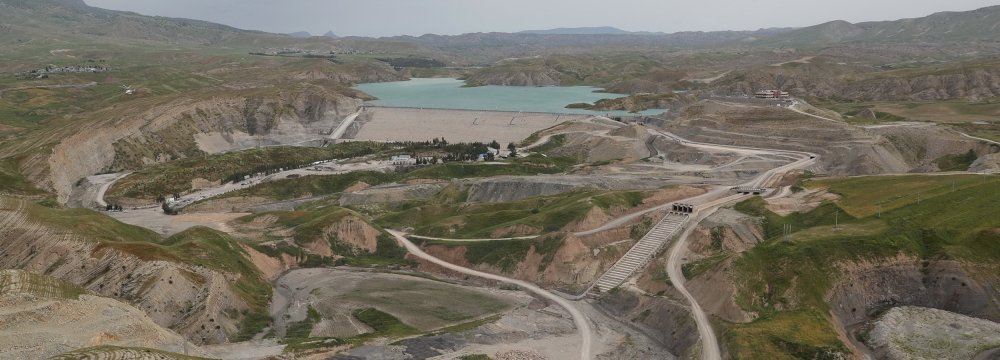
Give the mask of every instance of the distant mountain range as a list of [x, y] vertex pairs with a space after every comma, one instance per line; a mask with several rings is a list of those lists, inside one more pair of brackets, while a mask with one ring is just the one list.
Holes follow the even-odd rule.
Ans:
[[[728, 31], [703, 33], [709, 38], [711, 34], [740, 33], [750, 35], [743, 41], [763, 45], [788, 46], [818, 46], [849, 42], [858, 43], [892, 43], [920, 41], [928, 42], [943, 41], [980, 40], [995, 41], [1000, 39], [1000, 5], [970, 11], [958, 12], [940, 12], [925, 17], [899, 20], [855, 23], [839, 20], [802, 28], [783, 28], [763, 29], [753, 32]], [[651, 35], [674, 36], [699, 32], [683, 32], [670, 34], [661, 32], [633, 32], [611, 27], [580, 27], [522, 31], [514, 34], [559, 35]]]
[[[288, 33], [287, 35], [294, 38], [309, 38], [313, 36], [311, 33], [305, 31], [302, 31], [298, 32]], [[323, 37], [332, 38], [337, 38], [340, 37], [331, 31], [329, 31], [322, 35]]]
[[[793, 48], [817, 48], [840, 44], [875, 46], [882, 44], [984, 44], [1000, 42], [1000, 5], [962, 12], [941, 12], [920, 18], [858, 23], [835, 21], [799, 29], [779, 28], [748, 31], [681, 32], [668, 34], [659, 32], [633, 32], [609, 26], [529, 30], [516, 33], [476, 33], [451, 36], [435, 35], [389, 37], [380, 40], [399, 41], [421, 46], [426, 50], [441, 50], [465, 53], [486, 52], [503, 56], [557, 49], [580, 49], [595, 46], [611, 51], [623, 51], [649, 49], [698, 49], [734, 46]], [[195, 20], [148, 16], [128, 12], [107, 10], [89, 6], [81, 0], [0, 0], [0, 43], [15, 43], [35, 39], [61, 39], [67, 41], [90, 39], [104, 39], [112, 41], [149, 41], [195, 45], [232, 44], [278, 45], [286, 38], [318, 38], [307, 32], [299, 32], [283, 35], [237, 29], [233, 27]], [[327, 32], [324, 37], [353, 41], [370, 41], [370, 38], [340, 38], [332, 32]]]
[[583, 27], [561, 28], [542, 30], [528, 30], [517, 32], [517, 34], [530, 34], [553, 35], [623, 35], [636, 34], [636, 33], [612, 27], [605, 26], [603, 27]]

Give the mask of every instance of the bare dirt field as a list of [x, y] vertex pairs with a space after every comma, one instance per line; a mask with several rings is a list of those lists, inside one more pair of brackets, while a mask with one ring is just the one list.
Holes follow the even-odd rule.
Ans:
[[248, 215], [250, 213], [200, 213], [182, 214], [174, 216], [164, 214], [159, 207], [134, 210], [127, 210], [123, 212], [107, 212], [108, 215], [122, 222], [147, 228], [167, 236], [175, 234], [196, 226], [204, 226], [225, 232], [233, 231], [225, 223], [240, 217]]
[[1000, 119], [1000, 104], [988, 103], [971, 104], [954, 102], [941, 102], [937, 103], [906, 103], [902, 104], [888, 103], [875, 104], [875, 110], [891, 113], [911, 120], [939, 122], [966, 122], [995, 120]]
[[391, 108], [374, 107], [367, 110], [371, 115], [371, 120], [365, 122], [353, 138], [359, 140], [388, 141], [420, 141], [443, 137], [450, 142], [467, 142], [496, 140], [502, 144], [521, 141], [535, 132], [566, 121], [587, 119], [589, 115], [566, 115], [535, 113], [431, 109]]
[[283, 333], [285, 321], [300, 321], [305, 318], [308, 308], [312, 307], [322, 315], [322, 321], [312, 330], [315, 336], [350, 336], [368, 332], [368, 328], [350, 315], [354, 309], [374, 308], [392, 315], [414, 328], [426, 331], [473, 320], [507, 310], [518, 304], [525, 305], [530, 299], [516, 292], [466, 287], [413, 276], [327, 268], [323, 269], [303, 269], [291, 271], [277, 280], [271, 311], [279, 334]]

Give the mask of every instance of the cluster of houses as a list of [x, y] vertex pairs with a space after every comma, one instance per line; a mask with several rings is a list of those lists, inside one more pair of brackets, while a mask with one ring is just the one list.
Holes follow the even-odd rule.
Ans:
[[340, 48], [329, 52], [330, 54], [345, 55], [356, 55], [363, 54], [361, 55], [375, 54], [375, 51], [371, 50], [366, 50], [350, 48]]
[[100, 73], [110, 71], [111, 67], [100, 65], [67, 66], [61, 66], [49, 65], [44, 68], [31, 70], [28, 74], [29, 77], [38, 79], [47, 78], [49, 74], [70, 73]]
[[282, 55], [297, 55], [301, 54], [306, 55], [317, 55], [322, 53], [316, 50], [310, 50], [295, 48], [265, 48], [262, 52], [252, 53], [250, 54], [257, 55], [279, 56]]
[[787, 92], [779, 90], [762, 90], [754, 93], [754, 98], [763, 99], [789, 99], [791, 95]]

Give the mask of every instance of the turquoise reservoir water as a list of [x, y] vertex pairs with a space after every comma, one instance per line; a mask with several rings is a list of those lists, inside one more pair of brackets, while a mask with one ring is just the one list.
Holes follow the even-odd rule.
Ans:
[[[379, 99], [369, 103], [382, 106], [449, 109], [517, 111], [575, 114], [595, 114], [628, 115], [623, 111], [591, 111], [580, 109], [566, 109], [565, 105], [582, 102], [591, 103], [601, 99], [622, 97], [627, 95], [606, 93], [596, 93], [600, 88], [584, 86], [564, 87], [533, 87], [499, 86], [462, 87], [465, 81], [448, 78], [417, 78], [407, 81], [362, 84], [354, 87]], [[666, 110], [646, 110], [643, 115], [657, 115]]]

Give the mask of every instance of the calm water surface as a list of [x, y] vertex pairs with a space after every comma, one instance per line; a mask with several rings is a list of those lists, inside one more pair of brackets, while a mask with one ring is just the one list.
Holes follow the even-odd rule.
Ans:
[[[598, 100], [608, 98], [616, 98], [626, 96], [622, 94], [596, 93], [600, 88], [585, 86], [563, 87], [535, 87], [501, 86], [463, 87], [465, 81], [449, 78], [419, 78], [406, 81], [362, 84], [354, 87], [378, 98], [370, 104], [383, 106], [425, 108], [476, 110], [491, 110], [578, 114], [595, 114], [628, 115], [623, 111], [591, 111], [580, 109], [568, 109], [564, 106], [573, 103], [593, 103]], [[644, 111], [643, 115], [655, 115], [665, 112], [661, 109]]]

